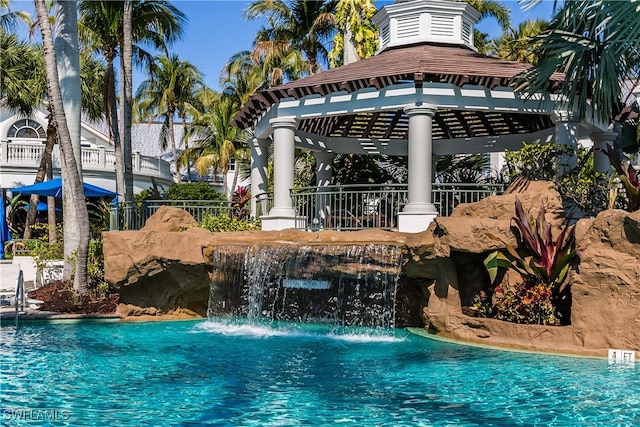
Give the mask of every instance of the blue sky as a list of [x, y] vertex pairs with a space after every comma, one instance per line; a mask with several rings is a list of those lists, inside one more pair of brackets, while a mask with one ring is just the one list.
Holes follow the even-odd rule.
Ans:
[[[243, 10], [252, 2], [246, 1], [212, 0], [178, 0], [172, 2], [190, 18], [186, 31], [186, 35], [183, 41], [174, 45], [171, 50], [178, 53], [183, 60], [188, 60], [198, 67], [204, 74], [208, 86], [217, 89], [221, 70], [228, 59], [234, 54], [242, 50], [250, 50], [252, 45], [253, 37], [261, 25], [261, 21], [246, 21], [243, 17]], [[550, 20], [552, 13], [554, 0], [544, 0], [532, 10], [522, 11], [518, 0], [509, 0], [501, 2], [512, 10], [512, 22], [516, 25], [525, 20], [539, 18]], [[501, 32], [497, 22], [492, 19], [486, 19], [477, 26], [479, 30], [488, 33], [493, 37], [498, 37]], [[374, 2], [378, 8], [393, 1], [378, 1]]]
[[[220, 73], [224, 65], [231, 56], [239, 51], [251, 49], [253, 38], [262, 24], [261, 21], [248, 21], [243, 18], [243, 10], [252, 2], [243, 0], [172, 0], [174, 4], [188, 16], [184, 40], [171, 46], [171, 51], [177, 53], [181, 59], [189, 61], [198, 67], [204, 75], [207, 85], [212, 88], [218, 90]], [[532, 9], [525, 11], [521, 10], [518, 0], [504, 0], [501, 2], [512, 10], [512, 21], [514, 26], [527, 19], [541, 18], [547, 20], [551, 19], [554, 0], [545, 0]], [[498, 37], [501, 32], [497, 22], [492, 19], [486, 19], [477, 26], [479, 30], [490, 34], [491, 37]], [[12, 1], [12, 8], [18, 10], [33, 10], [33, 1]], [[138, 71], [134, 77], [134, 90], [144, 77]], [[390, 0], [379, 0], [374, 3], [379, 8], [394, 1]]]

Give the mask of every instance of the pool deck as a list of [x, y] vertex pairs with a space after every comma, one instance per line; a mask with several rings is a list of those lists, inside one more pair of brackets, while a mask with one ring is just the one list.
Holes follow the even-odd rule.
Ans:
[[[102, 314], [98, 313], [86, 314], [76, 314], [44, 311], [28, 308], [18, 313], [18, 324], [23, 322], [28, 323], [36, 322], [39, 323], [50, 323], [103, 322], [117, 322], [121, 321], [121, 316], [116, 313]], [[15, 307], [2, 307], [0, 310], [0, 323], [4, 326], [15, 325]]]

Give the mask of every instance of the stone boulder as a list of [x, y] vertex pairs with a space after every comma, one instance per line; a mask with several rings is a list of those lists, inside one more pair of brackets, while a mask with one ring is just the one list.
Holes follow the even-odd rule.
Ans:
[[524, 209], [536, 219], [542, 203], [545, 208], [545, 220], [553, 226], [561, 226], [565, 220], [565, 212], [560, 195], [556, 188], [554, 183], [546, 181], [531, 181], [519, 179], [510, 186], [503, 195], [490, 196], [474, 203], [464, 203], [457, 206], [453, 211], [450, 218], [485, 218], [499, 220], [510, 220], [515, 214], [515, 200], [517, 196], [522, 203]]
[[619, 210], [609, 210], [601, 213], [594, 219], [580, 220], [576, 228], [577, 251], [579, 256], [579, 263], [570, 276], [572, 301], [571, 324], [587, 347], [597, 347], [631, 349], [640, 350], [640, 211], [629, 213]]
[[115, 231], [103, 233], [105, 280], [119, 288], [121, 302], [145, 308], [152, 307], [158, 309], [160, 313], [182, 308], [188, 309], [201, 315], [206, 313], [208, 301], [211, 266], [206, 262], [202, 254], [202, 248], [213, 239], [213, 234], [196, 226], [195, 220], [186, 212], [178, 208], [162, 207], [147, 222], [144, 228], [138, 231]]

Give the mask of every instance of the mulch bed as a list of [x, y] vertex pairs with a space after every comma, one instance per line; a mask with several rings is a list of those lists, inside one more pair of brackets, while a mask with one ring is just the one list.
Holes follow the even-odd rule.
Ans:
[[84, 314], [93, 313], [104, 313], [102, 314], [114, 313], [119, 302], [119, 294], [114, 292], [98, 292], [90, 289], [84, 297], [74, 298], [74, 294], [72, 282], [68, 281], [55, 281], [28, 293], [28, 297], [43, 301], [40, 310], [64, 313]]

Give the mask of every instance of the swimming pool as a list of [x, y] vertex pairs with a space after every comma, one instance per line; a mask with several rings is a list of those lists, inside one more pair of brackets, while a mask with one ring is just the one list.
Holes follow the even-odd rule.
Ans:
[[355, 328], [337, 330], [329, 327], [288, 323], [270, 328], [223, 320], [145, 323], [50, 325], [1, 328], [1, 406], [4, 425], [143, 426], [153, 425], [278, 426], [314, 425], [397, 426], [631, 425], [640, 423], [640, 368], [621, 365], [609, 365], [605, 359], [575, 358], [507, 352], [464, 346], [423, 338], [399, 329], [390, 334], [371, 334]]

